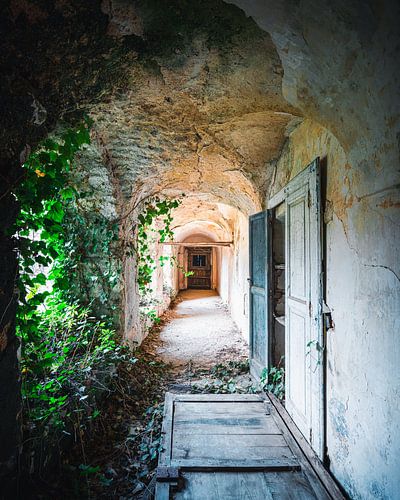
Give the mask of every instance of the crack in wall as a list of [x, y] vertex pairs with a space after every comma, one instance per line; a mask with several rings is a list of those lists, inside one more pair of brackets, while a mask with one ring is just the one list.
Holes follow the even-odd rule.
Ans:
[[395, 276], [398, 281], [400, 281], [400, 277], [397, 274], [391, 267], [382, 264], [368, 264], [363, 262], [363, 258], [360, 254], [359, 250], [352, 246], [349, 239], [348, 230], [344, 222], [338, 215], [336, 211], [332, 207], [332, 211], [341, 224], [343, 229], [347, 244], [351, 251], [355, 253], [359, 260], [361, 265], [365, 267], [378, 268], [382, 268], [387, 270], [391, 272]]

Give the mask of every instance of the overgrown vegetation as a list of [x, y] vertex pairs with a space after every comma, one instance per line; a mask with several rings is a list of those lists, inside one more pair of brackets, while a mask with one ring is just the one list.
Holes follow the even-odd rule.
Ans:
[[[21, 355], [24, 434], [24, 466], [32, 472], [39, 472], [60, 461], [60, 453], [67, 443], [82, 441], [82, 437], [99, 415], [98, 402], [112, 384], [118, 362], [133, 363], [137, 361], [118, 343], [111, 317], [99, 315], [93, 300], [80, 289], [79, 273], [81, 264], [99, 247], [107, 254], [116, 240], [116, 229], [98, 215], [87, 225], [87, 216], [79, 207], [79, 202], [87, 194], [78, 191], [70, 180], [70, 173], [76, 153], [90, 141], [90, 120], [85, 120], [78, 128], [65, 131], [59, 139], [47, 139], [29, 157], [23, 166], [23, 178], [14, 193], [21, 209], [13, 232], [18, 243], [19, 256], [17, 332], [21, 340]], [[105, 280], [103, 271], [98, 270], [97, 276]], [[112, 283], [116, 276], [105, 277]]]
[[209, 370], [201, 370], [192, 375], [195, 377], [205, 377], [206, 382], [201, 384], [195, 383], [191, 385], [191, 393], [209, 393], [220, 394], [243, 393], [254, 393], [260, 390], [251, 381], [249, 373], [249, 360], [232, 360], [225, 363], [218, 363]]
[[20, 297], [17, 319], [18, 330], [23, 339], [23, 345], [36, 342], [39, 334], [38, 328], [41, 319], [36, 313], [53, 290], [66, 291], [69, 285], [64, 275], [65, 248], [67, 243], [63, 222], [66, 204], [77, 195], [76, 190], [68, 184], [68, 176], [75, 153], [84, 145], [90, 142], [89, 130], [90, 122], [86, 121], [78, 129], [65, 132], [59, 141], [49, 139], [43, 142], [36, 151], [31, 154], [23, 166], [23, 178], [14, 193], [19, 204], [20, 211], [13, 231], [18, 241], [19, 259], [18, 285]]
[[[151, 284], [153, 273], [157, 267], [157, 261], [154, 255], [154, 251], [155, 235], [160, 243], [173, 239], [174, 235], [171, 228], [172, 218], [172, 211], [178, 207], [182, 203], [182, 199], [167, 199], [161, 200], [158, 196], [147, 200], [141, 213], [138, 217], [136, 253], [137, 257], [137, 280], [140, 292], [144, 295], [152, 292]], [[163, 266], [168, 257], [160, 256], [158, 260], [159, 264]]]
[[221, 363], [214, 366], [209, 370], [201, 370], [191, 375], [195, 378], [199, 377], [205, 377], [206, 382], [201, 384], [195, 382], [191, 386], [191, 392], [196, 393], [210, 393], [219, 394], [242, 393], [256, 393], [262, 391], [271, 392], [280, 400], [284, 400], [285, 388], [283, 356], [277, 366], [272, 366], [268, 369], [265, 367], [261, 373], [259, 382], [255, 384], [251, 382], [249, 366], [249, 360], [239, 361], [233, 360], [226, 363]]
[[268, 391], [274, 394], [278, 399], [283, 400], [285, 393], [285, 373], [284, 369], [283, 364], [284, 357], [282, 356], [277, 366], [272, 366], [268, 369], [264, 368], [261, 374], [260, 381], [263, 390]]
[[139, 289], [145, 309], [146, 314], [153, 322], [158, 323], [160, 320], [155, 309], [156, 301], [152, 287], [152, 283], [153, 275], [158, 266], [163, 267], [168, 262], [182, 271], [187, 277], [194, 273], [187, 272], [179, 265], [175, 256], [160, 255], [156, 255], [158, 243], [164, 243], [168, 241], [173, 241], [174, 235], [171, 226], [173, 219], [172, 212], [182, 204], [183, 193], [181, 198], [173, 199], [162, 199], [156, 196], [146, 201], [142, 210], [138, 217], [138, 222], [135, 227], [136, 231], [136, 241], [132, 250], [136, 253], [137, 269], [137, 281]]
[[67, 304], [59, 294], [51, 293], [46, 300], [43, 309], [37, 311], [35, 318], [37, 322], [36, 338], [41, 342], [28, 342], [23, 333], [23, 354], [21, 362], [23, 377], [23, 394], [31, 429], [38, 426], [54, 426], [65, 430], [75, 426], [75, 417], [79, 416], [80, 426], [86, 426], [86, 421], [95, 418], [98, 414], [95, 397], [96, 391], [110, 374], [109, 367], [114, 365], [116, 359], [121, 359], [122, 349], [115, 341], [114, 331], [107, 326], [106, 322], [90, 316], [90, 309], [82, 306], [78, 302]]

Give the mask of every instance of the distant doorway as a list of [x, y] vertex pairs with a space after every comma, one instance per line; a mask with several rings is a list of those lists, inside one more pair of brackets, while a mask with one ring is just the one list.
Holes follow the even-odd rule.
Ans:
[[188, 270], [191, 274], [188, 278], [188, 289], [211, 289], [211, 281], [212, 259], [212, 251], [211, 247], [194, 247], [188, 249]]

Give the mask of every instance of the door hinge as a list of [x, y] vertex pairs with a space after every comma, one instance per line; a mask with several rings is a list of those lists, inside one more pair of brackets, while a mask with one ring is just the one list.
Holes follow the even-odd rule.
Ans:
[[311, 430], [310, 428], [309, 439], [310, 444], [312, 444], [312, 428]]
[[309, 302], [309, 316], [312, 317], [312, 304], [313, 303]]
[[311, 193], [309, 189], [307, 198], [308, 208], [312, 207], [311, 206]]

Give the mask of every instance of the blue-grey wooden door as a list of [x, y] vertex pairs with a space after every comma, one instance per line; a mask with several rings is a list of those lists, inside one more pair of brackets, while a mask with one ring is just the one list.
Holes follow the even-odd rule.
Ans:
[[250, 275], [249, 280], [250, 289], [249, 298], [250, 340], [250, 366], [252, 374], [257, 378], [260, 376], [261, 372], [268, 364], [268, 272], [269, 226], [268, 222], [269, 216], [267, 212], [261, 212], [249, 217], [249, 255], [250, 259], [249, 266]]

